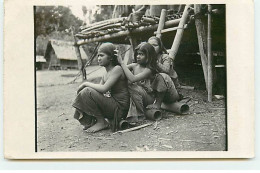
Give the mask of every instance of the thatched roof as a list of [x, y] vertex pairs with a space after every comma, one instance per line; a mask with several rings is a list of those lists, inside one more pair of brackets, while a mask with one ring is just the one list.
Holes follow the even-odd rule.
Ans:
[[[72, 42], [57, 40], [52, 39], [50, 40], [49, 40], [45, 54], [45, 58], [48, 55], [51, 50], [52, 49], [53, 49], [58, 59], [71, 60], [77, 60], [77, 58], [75, 50], [74, 43]], [[81, 46], [80, 48], [81, 58], [83, 59], [87, 59], [87, 56], [85, 52]]]

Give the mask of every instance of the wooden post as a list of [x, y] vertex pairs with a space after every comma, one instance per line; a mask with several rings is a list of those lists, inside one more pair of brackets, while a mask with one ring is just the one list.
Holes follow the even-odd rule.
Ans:
[[82, 81], [86, 80], [87, 78], [86, 77], [86, 73], [83, 62], [81, 57], [80, 50], [78, 45], [74, 45], [77, 58], [78, 62], [78, 67], [81, 72], [82, 76]]
[[130, 43], [132, 47], [133, 48], [129, 50], [128, 53], [128, 60], [127, 58], [124, 62], [130, 63], [131, 62], [132, 62], [134, 56], [134, 52], [136, 47], [138, 44], [137, 39], [134, 37], [130, 35], [129, 38]]
[[191, 10], [190, 5], [189, 3], [188, 5], [186, 5], [181, 19], [179, 23], [178, 27], [173, 43], [169, 54], [170, 58], [174, 59], [173, 60], [173, 62], [175, 58], [178, 51], [179, 46], [183, 35], [184, 30], [184, 26], [187, 20], [189, 15], [189, 11]]
[[202, 19], [201, 16], [203, 16], [199, 13], [201, 13], [201, 5], [199, 4], [195, 4], [194, 6], [195, 18], [195, 22], [197, 33], [199, 48], [201, 59], [204, 76], [206, 87], [207, 90], [208, 88], [208, 72], [207, 68], [208, 62], [206, 53], [207, 51], [207, 44], [206, 35], [205, 24]]
[[74, 39], [74, 45], [75, 51], [77, 58], [78, 63], [78, 67], [82, 75], [82, 81], [86, 80], [87, 79], [86, 74], [85, 67], [84, 69], [84, 64], [82, 60], [80, 52], [79, 45], [77, 45], [77, 40], [74, 34], [74, 33], [73, 29], [72, 32]]
[[162, 9], [161, 12], [159, 23], [158, 25], [156, 37], [161, 38], [162, 34], [161, 35], [161, 30], [164, 28], [166, 15], [166, 9]]
[[210, 5], [208, 5], [208, 45], [207, 43], [208, 47], [208, 101], [211, 102], [212, 102], [212, 87], [213, 83], [212, 66], [212, 49], [211, 40], [212, 42], [211, 33], [211, 14], [212, 6]]
[[137, 39], [134, 37], [130, 35], [129, 38], [130, 43], [132, 47], [133, 53], [135, 49], [135, 48], [138, 44]]
[[[131, 50], [126, 51], [124, 58], [124, 62], [125, 64], [129, 64], [132, 63], [132, 58], [134, 55], [133, 49], [129, 49]], [[127, 44], [126, 49], [128, 49], [132, 46], [130, 45], [128, 45]]]

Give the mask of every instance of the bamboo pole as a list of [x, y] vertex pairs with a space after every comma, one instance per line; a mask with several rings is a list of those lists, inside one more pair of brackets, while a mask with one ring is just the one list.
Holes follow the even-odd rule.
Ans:
[[86, 74], [85, 67], [84, 69], [84, 64], [82, 60], [80, 52], [79, 45], [77, 45], [77, 40], [75, 34], [74, 36], [74, 32], [72, 29], [72, 33], [74, 38], [74, 45], [75, 51], [77, 58], [78, 63], [78, 67], [82, 75], [82, 81], [86, 80], [87, 79]]
[[156, 23], [155, 19], [146, 17], [142, 17], [141, 21], [144, 22], [152, 24], [156, 24]]
[[166, 9], [162, 9], [161, 12], [160, 18], [157, 30], [156, 37], [161, 38], [162, 34], [161, 35], [161, 30], [163, 30], [165, 24], [166, 16]]
[[205, 24], [201, 18], [202, 15], [200, 15], [201, 11], [201, 5], [199, 4], [195, 4], [194, 6], [195, 18], [195, 22], [197, 33], [199, 48], [201, 59], [204, 76], [206, 87], [207, 90], [208, 88], [208, 72], [207, 68], [208, 62], [206, 53], [207, 51], [207, 44], [206, 35]]
[[103, 21], [97, 22], [84, 27], [80, 30], [85, 31], [96, 29], [96, 28], [110, 24], [119, 23], [117, 22], [121, 22], [127, 17], [123, 17], [119, 18], [116, 18], [110, 19]]
[[[114, 24], [109, 24], [102, 26], [96, 29], [100, 30], [104, 30], [108, 29], [121, 27], [121, 23], [112, 23]], [[87, 33], [92, 31], [90, 30], [88, 31], [83, 31], [81, 32], [82, 34]]]
[[83, 62], [81, 58], [80, 50], [78, 45], [73, 46], [75, 47], [75, 50], [78, 62], [78, 67], [82, 74], [82, 81], [86, 80], [86, 71], [85, 71]]
[[212, 66], [212, 47], [211, 40], [212, 42], [211, 33], [211, 14], [212, 6], [210, 5], [208, 5], [208, 45], [207, 43], [208, 47], [208, 101], [211, 102], [212, 102], [212, 87], [213, 83]]
[[[79, 40], [77, 43], [77, 45], [81, 45], [93, 42], [102, 42], [106, 41], [110, 39], [117, 38], [125, 36], [128, 36], [130, 34], [134, 34], [138, 33], [143, 32], [154, 30], [156, 30], [158, 28], [158, 24], [150, 26], [148, 26], [144, 27], [144, 26], [131, 30], [131, 33], [129, 30], [123, 31], [119, 31], [121, 32], [111, 34], [98, 37], [94, 38], [84, 39]], [[176, 19], [174, 20], [173, 20], [165, 22], [165, 28], [172, 27], [178, 25], [181, 19]]]
[[[174, 28], [169, 28], [161, 30], [160, 32], [161, 34], [164, 33], [174, 31], [180, 28], [176, 27], [172, 27]], [[185, 30], [187, 28], [187, 24], [185, 24], [184, 27]], [[157, 34], [157, 30], [156, 32], [153, 33], [156, 34]]]
[[180, 20], [178, 27], [173, 43], [169, 54], [170, 58], [174, 59], [173, 60], [173, 62], [178, 51], [179, 45], [180, 45], [184, 30], [184, 25], [185, 25], [187, 20], [189, 16], [189, 11], [191, 10], [190, 6], [192, 5], [189, 4], [187, 5], [186, 5], [181, 19]]

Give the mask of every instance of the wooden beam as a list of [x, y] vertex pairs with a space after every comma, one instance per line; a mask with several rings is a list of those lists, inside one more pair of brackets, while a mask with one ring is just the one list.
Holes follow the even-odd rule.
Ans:
[[82, 75], [82, 81], [86, 80], [87, 79], [86, 74], [85, 67], [84, 69], [84, 64], [82, 60], [80, 52], [79, 45], [77, 45], [77, 39], [75, 35], [74, 36], [74, 32], [72, 28], [72, 34], [74, 38], [74, 45], [76, 56], [77, 56], [78, 68], [80, 71]]
[[209, 11], [208, 16], [208, 45], [207, 43], [208, 47], [208, 101], [211, 102], [212, 102], [212, 89], [213, 83], [212, 62], [212, 46], [211, 41], [212, 43], [211, 32], [211, 13], [212, 7], [209, 3], [208, 8], [208, 13]]
[[[178, 27], [174, 27], [172, 28], [164, 29], [160, 31], [161, 35], [163, 33], [174, 31], [181, 28]], [[187, 24], [185, 24], [184, 27], [185, 30], [187, 28]], [[153, 33], [156, 34], [159, 32], [157, 31], [155, 32]]]
[[[134, 53], [133, 49], [131, 49], [127, 51], [126, 52], [124, 58], [124, 63], [127, 64], [133, 63], [132, 62], [132, 58], [134, 57]], [[132, 46], [131, 45], [127, 45], [126, 48], [127, 49], [128, 49]]]
[[157, 30], [156, 35], [156, 37], [161, 38], [162, 35], [161, 32], [163, 29], [165, 24], [166, 14], [166, 9], [162, 9], [161, 12], [160, 18]]
[[82, 81], [86, 80], [86, 71], [85, 71], [83, 62], [81, 56], [79, 46], [75, 45], [74, 48], [75, 46], [75, 50], [77, 58], [78, 63], [78, 67], [81, 72], [82, 76]]
[[192, 5], [188, 4], [185, 7], [183, 14], [179, 23], [178, 27], [173, 43], [169, 54], [170, 58], [172, 58], [174, 62], [174, 60], [178, 51], [179, 45], [180, 45], [184, 30], [184, 25], [185, 25], [187, 20], [189, 16], [189, 13], [191, 9], [190, 6]]
[[206, 37], [205, 22], [203, 22], [201, 12], [201, 8], [202, 8], [200, 4], [195, 4], [194, 6], [195, 18], [195, 22], [197, 33], [197, 35], [201, 60], [204, 76], [206, 87], [207, 90], [208, 88], [208, 72], [207, 68], [208, 62], [206, 53], [207, 51], [207, 42]]

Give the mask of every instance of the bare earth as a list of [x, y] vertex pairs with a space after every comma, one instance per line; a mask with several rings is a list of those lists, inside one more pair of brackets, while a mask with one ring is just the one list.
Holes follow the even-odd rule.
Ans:
[[[203, 90], [181, 90], [182, 95], [192, 98], [188, 103], [190, 107], [190, 112], [186, 115], [178, 115], [168, 112], [164, 112], [164, 118], [156, 123], [150, 120], [146, 120], [143, 124], [153, 122], [152, 125], [138, 130], [120, 134], [113, 134], [110, 129], [95, 133], [88, 133], [84, 131], [78, 121], [73, 118], [74, 108], [71, 106], [76, 95], [76, 91], [81, 82], [81, 75], [73, 84], [67, 84], [74, 79], [78, 72], [75, 70], [70, 70], [66, 71], [36, 71], [37, 87], [37, 148], [39, 152], [80, 151], [171, 151], [225, 151], [227, 147], [226, 136], [226, 117], [225, 100], [218, 100], [214, 98], [212, 103], [207, 103], [207, 93]], [[87, 68], [87, 73], [91, 73], [88, 78], [90, 80], [97, 76], [101, 76], [104, 71], [102, 68], [95, 66]]]

